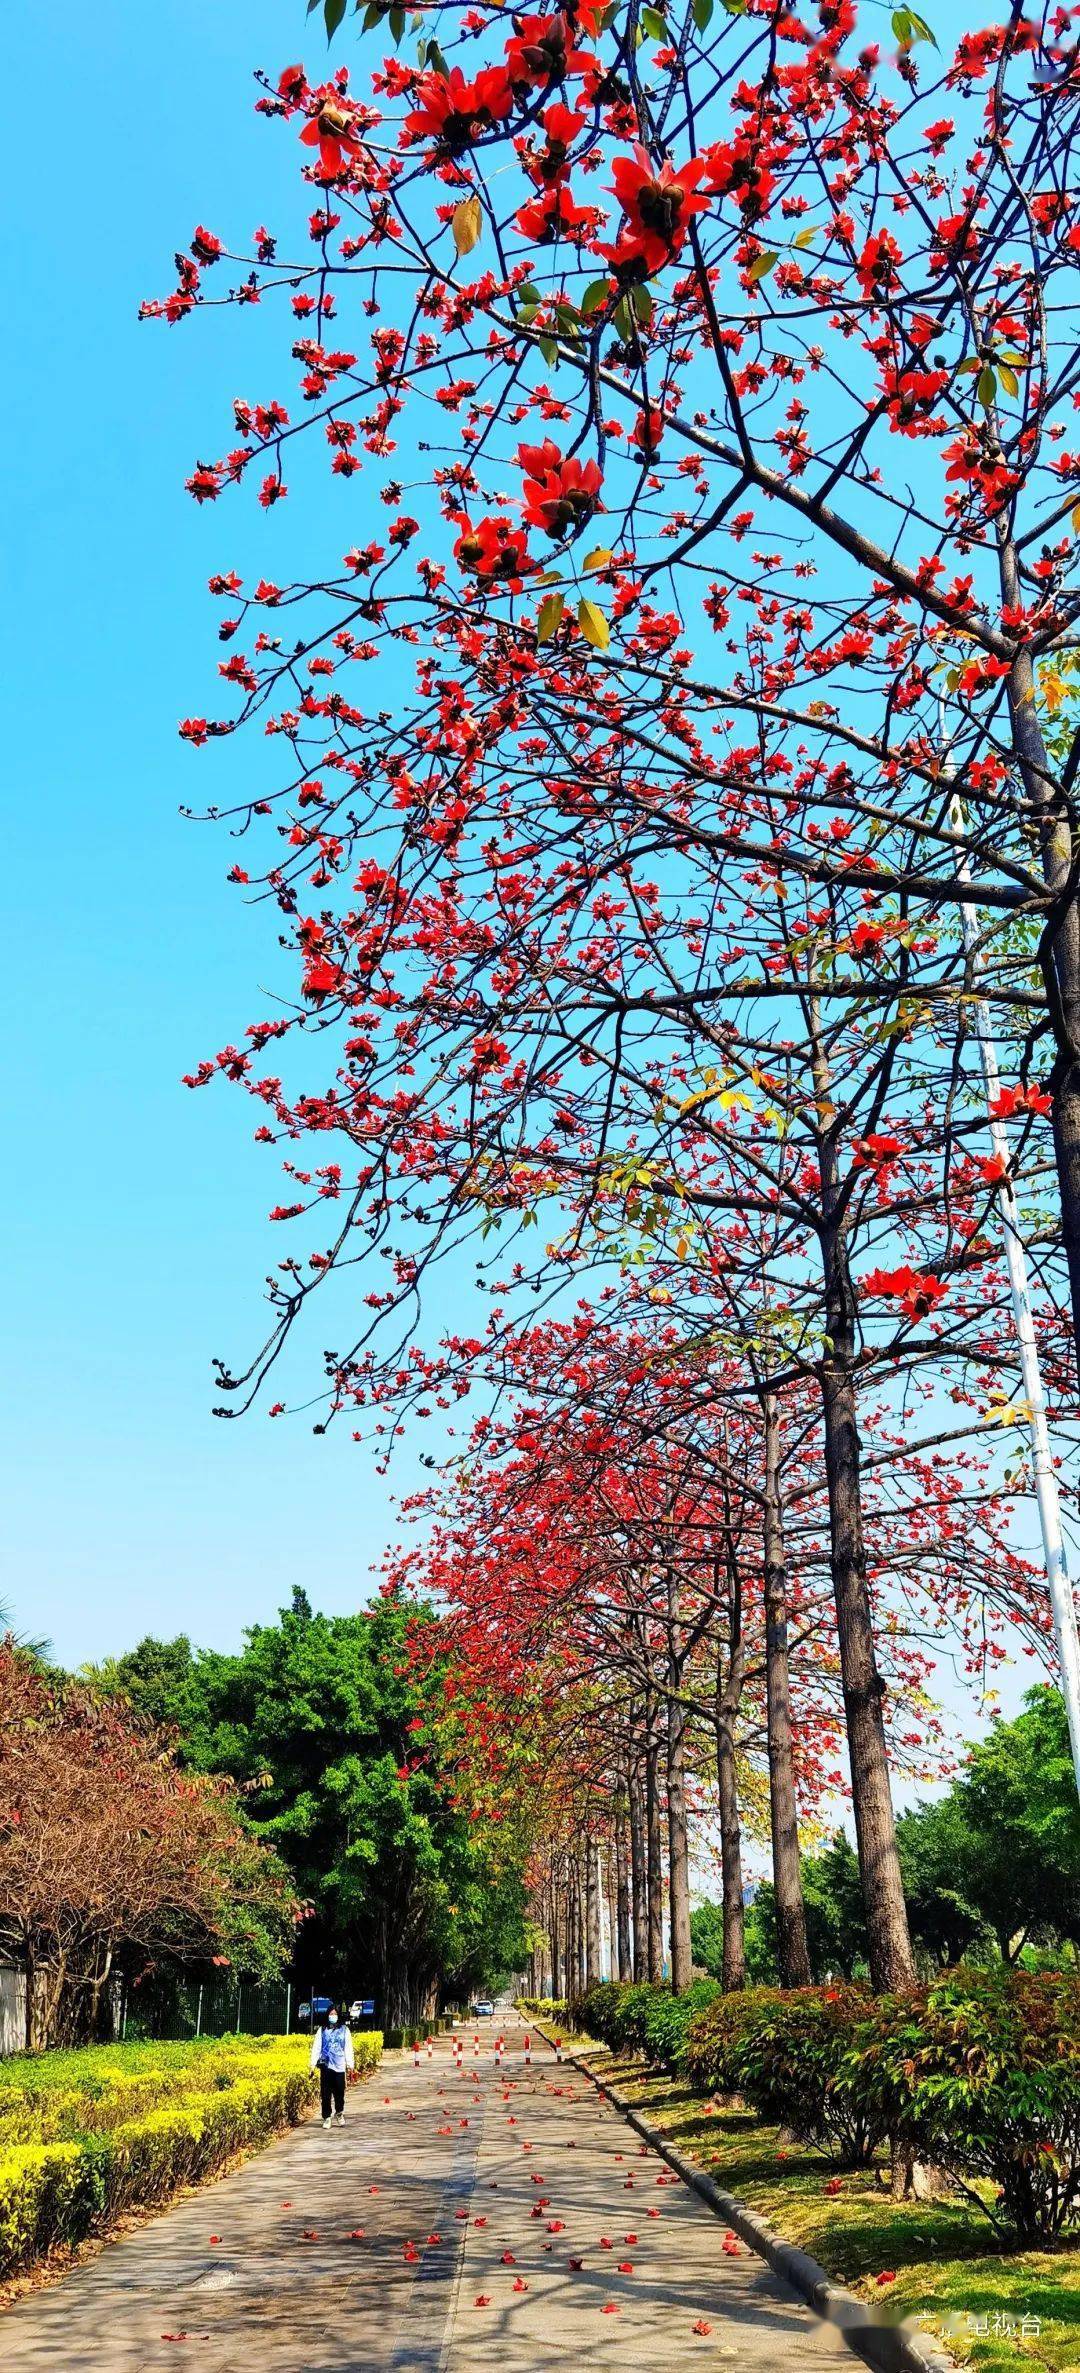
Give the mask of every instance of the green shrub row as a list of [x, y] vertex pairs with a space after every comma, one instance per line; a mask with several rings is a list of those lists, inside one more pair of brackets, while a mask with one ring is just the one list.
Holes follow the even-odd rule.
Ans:
[[565, 1997], [531, 1997], [522, 1995], [516, 1998], [515, 2007], [528, 2017], [536, 2019], [556, 2019], [567, 2020], [568, 2004]]
[[[51, 2104], [61, 2103], [65, 2120], [85, 2113], [88, 2125], [65, 2139], [11, 2140], [0, 2134], [0, 2280], [27, 2268], [59, 2243], [69, 2245], [107, 2227], [131, 2208], [163, 2203], [179, 2189], [217, 2173], [238, 2149], [262, 2146], [282, 2127], [299, 2122], [313, 2095], [306, 2038], [244, 2039], [244, 2048], [221, 2051], [220, 2046], [140, 2047], [159, 2055], [154, 2103], [123, 2119], [113, 2115], [127, 2076], [129, 2097], [150, 2080], [150, 2068], [94, 2067], [79, 2076], [74, 2063], [96, 2055], [60, 2054], [21, 2063], [25, 2082], [5, 2084], [6, 2110], [21, 2092], [47, 2126]], [[382, 2051], [382, 2036], [370, 2031], [354, 2037], [357, 2070], [374, 2067]]]
[[1080, 1976], [963, 1965], [904, 1995], [877, 1998], [851, 1982], [787, 1992], [766, 1986], [702, 2001], [700, 1986], [675, 1999], [662, 1988], [608, 1985], [594, 1988], [581, 2004], [581, 2024], [616, 2051], [629, 2050], [681, 2071], [698, 2092], [739, 2093], [766, 2116], [822, 2147], [843, 2166], [864, 2165], [882, 2145], [941, 2167], [993, 2223], [1004, 2241], [1047, 2247], [1080, 2231]]
[[614, 2051], [637, 2053], [653, 2065], [680, 2068], [684, 2065], [690, 2029], [696, 2018], [722, 1994], [718, 1981], [702, 1977], [677, 1996], [667, 1984], [622, 1984], [608, 1980], [592, 1987], [575, 2007], [575, 2019], [584, 2031], [609, 2044]]
[[227, 2089], [243, 2077], [260, 2075], [277, 2064], [284, 2049], [295, 2063], [297, 2040], [246, 2037], [205, 2040], [188, 2044], [123, 2046], [20, 2057], [0, 2064], [0, 2148], [21, 2142], [76, 2140], [89, 2132], [109, 2132], [159, 2105], [163, 2089], [202, 2093]]
[[448, 2015], [441, 2015], [414, 2023], [387, 2029], [382, 2039], [386, 2049], [410, 2048], [419, 2042], [424, 2042], [428, 2037], [453, 2028], [453, 2019]]

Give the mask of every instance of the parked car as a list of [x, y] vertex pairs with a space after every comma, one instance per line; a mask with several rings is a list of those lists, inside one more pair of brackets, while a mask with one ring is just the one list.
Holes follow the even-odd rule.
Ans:
[[484, 1999], [473, 2004], [472, 2015], [478, 2018], [489, 2018], [494, 2016], [494, 2004], [490, 1999]]

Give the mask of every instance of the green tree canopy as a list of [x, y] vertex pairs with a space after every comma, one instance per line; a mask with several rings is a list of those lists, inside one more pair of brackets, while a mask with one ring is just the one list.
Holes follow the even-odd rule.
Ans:
[[131, 1653], [97, 1670], [97, 1685], [127, 1695], [140, 1711], [178, 1734], [180, 1755], [198, 1770], [228, 1773], [238, 1782], [252, 1827], [278, 1847], [310, 1912], [298, 1946], [298, 1974], [343, 1992], [374, 1991], [385, 2024], [398, 2024], [429, 2006], [438, 1987], [461, 1994], [522, 1964], [524, 1891], [514, 1836], [455, 1803], [453, 1787], [437, 1770], [437, 1743], [422, 1707], [406, 1635], [431, 1619], [390, 1594], [354, 1616], [315, 1614], [300, 1589], [275, 1623], [250, 1629], [238, 1655], [193, 1649], [187, 1638], [143, 1640]]

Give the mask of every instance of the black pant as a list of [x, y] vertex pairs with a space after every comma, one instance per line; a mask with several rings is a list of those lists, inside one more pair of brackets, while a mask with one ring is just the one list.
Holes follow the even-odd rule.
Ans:
[[335, 2071], [321, 2064], [320, 2069], [321, 2113], [324, 2119], [328, 2118], [333, 2110], [340, 2115], [344, 2113], [346, 2082], [345, 2071]]

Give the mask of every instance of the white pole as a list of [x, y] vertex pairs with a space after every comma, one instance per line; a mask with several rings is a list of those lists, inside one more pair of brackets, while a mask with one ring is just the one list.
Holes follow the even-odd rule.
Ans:
[[[1009, 1165], [1010, 1147], [1003, 1123], [991, 1110], [1002, 1092], [988, 1005], [984, 998], [975, 998], [974, 1012], [993, 1152], [1004, 1168], [998, 1194], [1025, 1402], [1028, 1410], [1033, 1472], [1058, 1655], [1061, 1686], [1066, 1708], [1077, 1788], [1080, 1793], [1080, 1653], [1074, 1597], [1068, 1575], [1056, 1472], [1054, 1465], [1028, 1283], [1027, 1261]], [[972, 906], [965, 902], [961, 907], [964, 944], [976, 979], [982, 971], [978, 923]], [[964, 834], [967, 822], [958, 796], [952, 795], [953, 830]], [[965, 848], [958, 853], [957, 870], [964, 883], [972, 878]]]
[[201, 2035], [201, 2025], [204, 1988], [201, 1982], [198, 1989], [197, 2012], [195, 2034], [197, 2040]]

